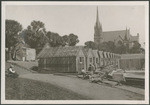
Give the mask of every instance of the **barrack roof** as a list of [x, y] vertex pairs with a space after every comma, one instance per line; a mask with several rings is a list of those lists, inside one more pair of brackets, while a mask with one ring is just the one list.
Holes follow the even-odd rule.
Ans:
[[77, 56], [78, 52], [84, 47], [81, 46], [71, 46], [67, 47], [54, 47], [46, 48], [41, 51], [37, 57], [38, 58], [42, 58], [57, 57], [64, 57], [73, 56]]

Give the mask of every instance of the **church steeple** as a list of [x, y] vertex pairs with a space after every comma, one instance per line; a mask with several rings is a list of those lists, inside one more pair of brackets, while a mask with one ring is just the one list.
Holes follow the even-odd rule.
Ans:
[[125, 33], [124, 40], [126, 40], [127, 42], [128, 38], [127, 40], [128, 31], [126, 26], [126, 32]]
[[96, 19], [96, 23], [97, 27], [101, 28], [101, 25], [99, 19], [98, 7], [97, 5], [97, 10]]
[[102, 26], [99, 20], [99, 16], [98, 5], [97, 8], [97, 12], [96, 17], [96, 21], [94, 29], [95, 33], [94, 31], [94, 41], [96, 44], [100, 44], [102, 41]]
[[97, 7], [97, 11], [96, 22], [97, 24], [99, 22], [99, 18], [98, 9], [98, 5]]

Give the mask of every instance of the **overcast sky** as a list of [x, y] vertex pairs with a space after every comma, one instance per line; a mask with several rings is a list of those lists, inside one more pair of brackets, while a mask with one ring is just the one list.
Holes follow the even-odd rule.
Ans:
[[[80, 41], [78, 45], [84, 45], [84, 42], [92, 40], [93, 42], [94, 38], [94, 27], [96, 20], [96, 10], [97, 6], [95, 5], [70, 5], [72, 6], [66, 5], [34, 5], [30, 6], [24, 5], [12, 5], [14, 6], [8, 5], [10, 6], [6, 6], [6, 19], [12, 19], [17, 21], [22, 24], [22, 25], [24, 29], [30, 24], [32, 20], [39, 20], [45, 23], [46, 30], [49, 31], [56, 32], [62, 36], [67, 34], [73, 33], [77, 35], [78, 35]], [[143, 47], [143, 43], [145, 39], [145, 11], [144, 6], [118, 6], [112, 5], [114, 6], [108, 5], [100, 5], [98, 6], [99, 10], [99, 19], [102, 24], [103, 31], [108, 31], [123, 30], [127, 28], [125, 27], [130, 28], [131, 35], [135, 36], [138, 32], [140, 35], [140, 42]]]

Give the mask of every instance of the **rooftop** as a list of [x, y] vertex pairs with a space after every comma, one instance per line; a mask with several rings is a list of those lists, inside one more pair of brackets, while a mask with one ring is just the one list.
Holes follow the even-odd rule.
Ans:
[[73, 56], [77, 56], [77, 55], [79, 51], [80, 50], [84, 47], [80, 46], [70, 46], [68, 47], [52, 47], [43, 49], [39, 54], [37, 58], [43, 58], [54, 57], [58, 57]]

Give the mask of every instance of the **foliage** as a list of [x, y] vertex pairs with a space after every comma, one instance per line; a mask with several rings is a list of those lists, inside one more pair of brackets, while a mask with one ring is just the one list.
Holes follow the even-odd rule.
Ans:
[[69, 34], [68, 38], [68, 42], [69, 46], [75, 46], [79, 41], [78, 36], [73, 34], [72, 32], [71, 34]]
[[62, 35], [62, 42], [63, 40], [62, 44], [63, 46], [68, 45], [69, 41], [68, 40], [68, 35], [64, 35], [63, 37]]
[[142, 53], [140, 52], [144, 49], [141, 49], [141, 45], [136, 41], [135, 42], [134, 40], [132, 49], [130, 49], [130, 53]]
[[78, 37], [77, 35], [72, 34], [61, 36], [57, 33], [56, 33], [49, 31], [47, 33], [43, 22], [39, 21], [32, 21], [30, 25], [23, 31], [22, 32], [21, 36], [24, 38], [26, 44], [27, 43], [31, 48], [35, 48], [37, 52], [37, 53], [43, 48], [46, 43], [50, 43], [48, 44], [53, 47], [66, 46], [64, 45], [74, 46], [79, 42]]
[[46, 33], [46, 30], [43, 22], [37, 21], [32, 21], [30, 25], [23, 31], [24, 33], [24, 39], [27, 44], [32, 48], [34, 48], [38, 51], [39, 49], [43, 49], [42, 48], [48, 41], [49, 40], [45, 37]]
[[92, 41], [88, 41], [86, 42], [85, 43], [85, 47], [93, 49], [97, 49], [97, 47], [96, 43], [95, 43]]
[[6, 37], [6, 47], [9, 48], [14, 46], [14, 45], [18, 43], [19, 39], [19, 34], [18, 36], [19, 33], [22, 29], [22, 25], [18, 22], [14, 20], [8, 20], [4, 21], [6, 22], [6, 31], [5, 29]]
[[63, 43], [62, 38], [58, 33], [50, 32], [51, 31], [47, 32], [46, 36], [48, 37], [50, 45], [53, 47], [57, 47], [62, 45]]
[[57, 33], [51, 32], [50, 31], [46, 33], [48, 34], [46, 35], [50, 41], [51, 42], [49, 42], [52, 47], [65, 46], [66, 45], [70, 46], [74, 46], [79, 42], [78, 37], [77, 35], [72, 34], [61, 36]]
[[92, 41], [89, 41], [85, 42], [85, 46], [92, 49], [97, 49], [103, 51], [116, 53], [121, 54], [132, 53], [130, 54], [137, 53], [144, 53], [144, 49], [140, 47], [142, 46], [136, 41], [133, 42], [133, 46], [131, 47], [129, 47], [129, 44], [131, 43], [125, 43], [119, 40], [117, 43], [111, 42], [113, 41], [105, 42], [100, 43], [102, 44], [96, 45], [97, 44]]
[[[14, 20], [6, 20], [6, 46], [10, 51], [10, 48], [15, 48], [16, 45], [24, 39], [25, 43], [31, 47], [32, 48], [36, 49], [37, 53], [43, 48], [46, 43], [50, 43], [48, 44], [53, 47], [66, 46], [66, 45], [71, 46], [75, 46], [79, 41], [78, 36], [72, 33], [68, 35], [61, 36], [57, 33], [52, 32], [50, 31], [46, 32], [45, 26], [43, 22], [33, 20], [29, 26], [24, 30], [20, 33], [19, 33], [22, 29], [22, 25], [16, 21]], [[144, 49], [142, 49], [140, 44], [137, 42], [136, 41], [132, 43], [128, 41], [125, 37], [124, 39], [120, 40], [116, 43], [112, 41], [106, 42], [102, 42], [102, 43], [98, 45], [92, 41], [89, 41], [85, 42], [85, 46], [88, 48], [101, 50], [104, 51], [116, 53], [120, 54], [131, 53], [139, 53], [144, 52]], [[131, 44], [133, 44], [132, 46], [131, 48]]]
[[19, 37], [19, 33], [22, 29], [22, 25], [18, 22], [14, 20], [5, 20], [6, 28], [5, 27], [6, 31], [5, 29], [6, 37], [6, 48], [8, 48], [8, 52], [10, 52], [9, 55], [8, 59], [12, 59], [13, 52], [12, 51], [14, 47], [15, 49], [16, 44], [21, 41], [20, 38], [22, 37]]
[[110, 41], [108, 42], [104, 42], [98, 45], [98, 49], [104, 51], [111, 52], [115, 52], [116, 47], [114, 42]]

